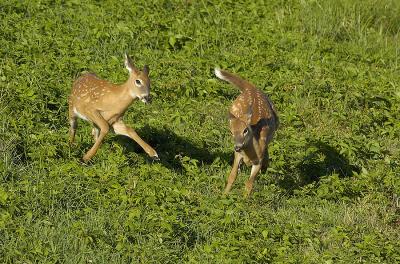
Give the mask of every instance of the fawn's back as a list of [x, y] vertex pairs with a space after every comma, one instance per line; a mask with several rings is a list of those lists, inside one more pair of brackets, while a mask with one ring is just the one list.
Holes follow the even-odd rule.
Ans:
[[276, 113], [273, 105], [269, 98], [265, 94], [255, 87], [244, 87], [240, 95], [235, 99], [231, 106], [230, 111], [233, 115], [240, 119], [245, 120], [247, 116], [249, 109], [251, 109], [251, 116], [250, 125], [256, 125], [260, 120], [264, 119], [268, 120], [276, 118]]

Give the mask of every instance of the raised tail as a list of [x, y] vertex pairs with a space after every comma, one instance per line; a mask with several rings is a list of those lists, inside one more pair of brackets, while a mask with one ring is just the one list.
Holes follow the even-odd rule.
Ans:
[[215, 74], [218, 78], [226, 81], [236, 86], [242, 91], [249, 88], [255, 88], [255, 86], [251, 83], [243, 79], [242, 78], [227, 71], [216, 68], [215, 69]]

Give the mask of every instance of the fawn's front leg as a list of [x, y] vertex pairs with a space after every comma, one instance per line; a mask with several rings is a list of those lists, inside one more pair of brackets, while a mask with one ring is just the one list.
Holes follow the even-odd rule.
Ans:
[[251, 173], [249, 179], [246, 181], [245, 186], [245, 195], [247, 198], [250, 194], [252, 190], [254, 183], [255, 180], [258, 174], [263, 166], [264, 165], [268, 166], [269, 158], [267, 146], [268, 142], [268, 138], [269, 128], [265, 127], [261, 130], [260, 134], [260, 138], [258, 142], [258, 146], [257, 155], [259, 159], [259, 163], [254, 165], [252, 165]]
[[224, 192], [224, 194], [226, 194], [230, 191], [235, 180], [237, 176], [240, 163], [243, 157], [242, 156], [240, 153], [235, 151], [234, 163], [233, 163], [231, 171], [229, 176], [227, 182]]
[[95, 126], [93, 126], [92, 131], [91, 133], [94, 139], [94, 141], [98, 141], [97, 140], [99, 136], [100, 130]]
[[122, 122], [124, 121], [119, 120], [112, 125], [115, 133], [119, 135], [124, 135], [129, 137], [139, 144], [149, 156], [155, 159], [159, 159], [156, 151], [142, 139], [140, 137], [136, 132], [135, 130], [127, 126]]
[[252, 165], [251, 173], [249, 179], [246, 181], [245, 186], [245, 195], [247, 198], [250, 194], [252, 190], [255, 179], [261, 168], [262, 164], [261, 161], [260, 163], [256, 165]]

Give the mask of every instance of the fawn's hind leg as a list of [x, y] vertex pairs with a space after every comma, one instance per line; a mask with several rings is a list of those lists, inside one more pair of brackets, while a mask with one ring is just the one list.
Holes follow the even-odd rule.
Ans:
[[102, 142], [104, 138], [109, 131], [109, 124], [97, 110], [91, 110], [93, 111], [88, 111], [84, 113], [86, 117], [94, 123], [99, 129], [100, 130], [99, 135], [91, 149], [84, 155], [83, 160], [85, 162], [86, 162], [92, 158], [96, 153]]

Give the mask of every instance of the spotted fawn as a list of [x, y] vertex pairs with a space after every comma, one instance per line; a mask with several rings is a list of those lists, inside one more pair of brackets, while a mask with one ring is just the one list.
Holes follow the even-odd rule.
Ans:
[[91, 149], [83, 156], [83, 161], [88, 161], [95, 155], [104, 138], [112, 127], [115, 134], [128, 136], [139, 144], [149, 156], [158, 159], [157, 152], [149, 145], [139, 137], [135, 130], [125, 125], [122, 119], [126, 110], [136, 99], [140, 99], [143, 103], [148, 103], [150, 98], [150, 89], [149, 68], [146, 64], [142, 71], [135, 67], [129, 56], [125, 53], [125, 65], [129, 73], [129, 78], [124, 84], [114, 84], [106, 80], [101, 79], [92, 73], [87, 73], [80, 76], [73, 84], [71, 92], [68, 101], [69, 105], [70, 141], [71, 145], [74, 141], [77, 125], [77, 121], [78, 117], [92, 123], [93, 127], [92, 132], [95, 142]]
[[268, 145], [272, 139], [275, 132], [278, 127], [279, 121], [275, 108], [271, 101], [263, 92], [258, 89], [251, 83], [235, 75], [224, 70], [215, 69], [215, 75], [219, 78], [228, 82], [236, 86], [240, 89], [241, 93], [234, 101], [229, 110], [229, 120], [230, 130], [233, 136], [234, 142], [234, 160], [231, 172], [228, 178], [224, 193], [226, 194], [230, 191], [237, 176], [238, 170], [242, 160], [249, 166], [252, 165], [251, 174], [245, 185], [245, 192], [246, 196], [250, 195], [256, 177], [260, 171], [263, 165], [268, 166], [269, 155], [268, 154]]

